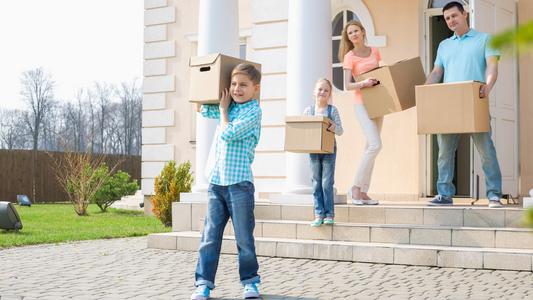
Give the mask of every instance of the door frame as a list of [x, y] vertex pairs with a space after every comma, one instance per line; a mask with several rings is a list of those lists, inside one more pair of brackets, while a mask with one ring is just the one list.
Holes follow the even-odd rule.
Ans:
[[[431, 25], [430, 18], [436, 16], [443, 16], [442, 8], [427, 8], [430, 0], [420, 0], [419, 17], [422, 26], [419, 26], [419, 51], [426, 76], [429, 75], [429, 71], [431, 68], [430, 54], [432, 51], [429, 36], [431, 32]], [[419, 135], [419, 197], [426, 197], [430, 194], [432, 181], [431, 183], [433, 152], [432, 139], [432, 135], [426, 134], [422, 135]], [[474, 169], [474, 153], [474, 146], [472, 142], [470, 145], [470, 197], [473, 197], [475, 187], [473, 171]], [[470, 14], [470, 4], [463, 4], [465, 10]]]

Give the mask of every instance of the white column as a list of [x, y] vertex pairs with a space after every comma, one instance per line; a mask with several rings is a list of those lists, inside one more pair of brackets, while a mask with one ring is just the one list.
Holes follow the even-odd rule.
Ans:
[[[239, 57], [239, 49], [238, 0], [201, 0], [199, 14], [198, 51], [198, 56], [202, 56], [217, 53], [221, 53], [228, 56]], [[193, 193], [206, 193], [209, 183], [207, 179], [206, 167], [210, 167], [207, 160], [214, 161], [214, 151], [211, 147], [215, 133], [218, 120], [206, 119], [197, 113], [196, 124], [196, 158], [195, 185], [192, 189]]]
[[[286, 112], [287, 116], [302, 115], [305, 108], [315, 103], [313, 96], [314, 85], [319, 78], [323, 77], [331, 80], [332, 63], [331, 36], [331, 0], [290, 0], [289, 5], [288, 33], [287, 100], [287, 108]], [[282, 195], [271, 195], [271, 203], [312, 203], [312, 188], [310, 176], [309, 154], [300, 154], [286, 152], [286, 185]]]
[[[317, 79], [323, 77], [331, 79], [332, 58], [331, 49], [331, 2], [326, 0], [290, 0], [289, 6], [288, 42], [287, 91], [287, 116], [302, 115], [305, 108], [314, 104], [313, 89]], [[312, 193], [309, 164], [309, 154], [286, 153], [286, 185], [284, 193], [289, 194], [308, 194]]]

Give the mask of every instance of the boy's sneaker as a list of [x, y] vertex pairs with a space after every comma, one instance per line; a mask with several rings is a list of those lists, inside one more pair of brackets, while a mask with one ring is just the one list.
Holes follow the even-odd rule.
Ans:
[[489, 200], [489, 208], [501, 208], [503, 206], [501, 202], [499, 197], [491, 197]]
[[199, 285], [196, 291], [192, 294], [191, 299], [192, 300], [205, 300], [210, 298], [210, 288], [206, 285]]
[[257, 298], [259, 297], [259, 293], [257, 287], [255, 283], [249, 283], [244, 285], [244, 298], [247, 299], [253, 298]]
[[440, 195], [435, 196], [435, 198], [431, 201], [426, 202], [425, 204], [429, 206], [451, 206], [453, 205], [453, 201], [446, 200], [443, 196], [439, 194]]

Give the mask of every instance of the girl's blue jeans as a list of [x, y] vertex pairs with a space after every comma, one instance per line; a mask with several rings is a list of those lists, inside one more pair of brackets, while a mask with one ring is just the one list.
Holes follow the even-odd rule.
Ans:
[[334, 193], [333, 189], [337, 148], [335, 145], [334, 149], [334, 153], [310, 153], [310, 163], [311, 177], [313, 189], [315, 213], [315, 218], [334, 217]]
[[231, 217], [234, 229], [238, 252], [239, 275], [241, 284], [255, 283], [261, 279], [257, 272], [259, 267], [255, 249], [253, 232], [255, 227], [254, 206], [254, 195], [255, 189], [253, 183], [245, 181], [228, 186], [222, 186], [210, 184], [208, 190], [208, 196], [207, 209], [203, 233], [199, 248], [199, 258], [195, 274], [196, 286], [203, 284], [208, 286], [210, 289], [214, 289], [215, 276], [218, 266], [222, 243], [223, 233], [225, 227], [230, 217]]

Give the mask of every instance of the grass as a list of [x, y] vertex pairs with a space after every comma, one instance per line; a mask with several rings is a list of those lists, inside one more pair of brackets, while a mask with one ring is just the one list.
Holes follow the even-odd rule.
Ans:
[[171, 227], [165, 228], [155, 216], [144, 216], [143, 212], [122, 210], [110, 208], [103, 214], [95, 204], [90, 204], [87, 210], [89, 216], [78, 216], [74, 210], [72, 204], [34, 204], [30, 207], [15, 206], [20, 217], [23, 227], [16, 235], [13, 230], [9, 231], [0, 228], [0, 249], [19, 246], [97, 239], [142, 236], [152, 233], [171, 232]]

